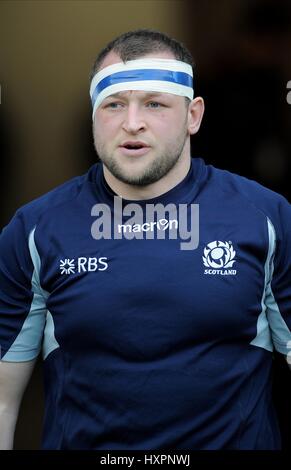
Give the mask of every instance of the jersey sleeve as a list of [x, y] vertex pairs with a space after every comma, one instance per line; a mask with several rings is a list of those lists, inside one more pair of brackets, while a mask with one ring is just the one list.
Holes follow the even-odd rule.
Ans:
[[25, 226], [23, 215], [19, 211], [3, 230], [0, 236], [0, 357], [2, 361], [19, 362], [31, 360], [38, 356], [41, 348], [42, 339], [46, 316], [46, 300], [39, 283], [39, 259], [34, 241], [34, 230], [29, 231]]
[[291, 364], [291, 205], [282, 197], [279, 212], [279, 223], [269, 228], [269, 238], [274, 244], [274, 254], [270, 260], [270, 281], [267, 287], [267, 293], [266, 297], [267, 307], [267, 314], [272, 336], [273, 343], [276, 350], [281, 353], [290, 357]]

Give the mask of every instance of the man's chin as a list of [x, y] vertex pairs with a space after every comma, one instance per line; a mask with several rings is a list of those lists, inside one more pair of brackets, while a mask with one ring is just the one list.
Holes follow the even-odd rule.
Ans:
[[108, 171], [116, 178], [124, 183], [132, 185], [141, 186], [145, 185], [150, 184], [155, 177], [150, 170], [153, 162], [138, 161], [134, 162], [122, 161], [123, 159], [119, 158], [109, 162], [103, 161]]
[[117, 179], [126, 184], [128, 184], [134, 186], [144, 186], [152, 183], [150, 182], [144, 173], [140, 173], [133, 175], [132, 173], [122, 172], [114, 172], [116, 173], [112, 173]]

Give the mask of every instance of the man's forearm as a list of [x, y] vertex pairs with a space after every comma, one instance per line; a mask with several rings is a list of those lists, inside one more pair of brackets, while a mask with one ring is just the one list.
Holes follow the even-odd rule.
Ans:
[[0, 404], [0, 450], [12, 450], [13, 448], [14, 435], [17, 418], [17, 412], [7, 408], [6, 406]]
[[24, 391], [26, 387], [36, 361], [34, 358], [33, 360], [21, 362], [11, 362], [0, 360], [0, 450], [8, 450], [13, 448], [14, 433], [18, 415], [20, 405]]

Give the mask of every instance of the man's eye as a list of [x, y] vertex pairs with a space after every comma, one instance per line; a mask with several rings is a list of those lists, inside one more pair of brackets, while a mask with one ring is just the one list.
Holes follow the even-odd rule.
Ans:
[[149, 102], [147, 105], [148, 107], [153, 108], [158, 108], [162, 106], [162, 104], [158, 102]]
[[110, 109], [116, 109], [120, 107], [121, 105], [121, 103], [115, 102], [111, 102], [107, 104], [106, 107]]

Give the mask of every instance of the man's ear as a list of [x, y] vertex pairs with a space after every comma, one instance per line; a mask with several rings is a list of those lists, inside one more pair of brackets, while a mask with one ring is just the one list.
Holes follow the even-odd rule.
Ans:
[[204, 101], [202, 97], [197, 97], [189, 103], [188, 114], [188, 130], [190, 135], [193, 135], [197, 133], [200, 127], [201, 122], [203, 117], [205, 107], [204, 105]]

